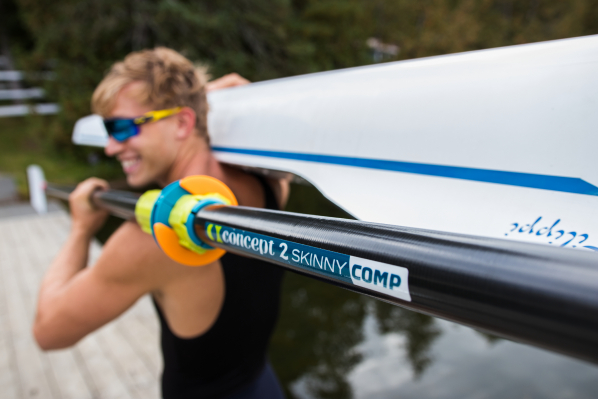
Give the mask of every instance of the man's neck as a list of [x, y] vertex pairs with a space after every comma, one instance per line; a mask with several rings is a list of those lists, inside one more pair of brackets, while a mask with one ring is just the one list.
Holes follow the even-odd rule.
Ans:
[[188, 176], [197, 175], [206, 175], [214, 177], [220, 180], [226, 180], [225, 176], [225, 172], [222, 167], [213, 155], [208, 144], [202, 141], [199, 144], [182, 148], [175, 161], [166, 176], [160, 184], [164, 186], [174, 181], [176, 181]]

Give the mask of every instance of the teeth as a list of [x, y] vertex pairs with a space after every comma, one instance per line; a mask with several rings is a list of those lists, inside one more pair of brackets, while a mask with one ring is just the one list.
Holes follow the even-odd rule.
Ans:
[[138, 163], [140, 161], [136, 160], [124, 160], [120, 162], [122, 163], [123, 168], [128, 168]]

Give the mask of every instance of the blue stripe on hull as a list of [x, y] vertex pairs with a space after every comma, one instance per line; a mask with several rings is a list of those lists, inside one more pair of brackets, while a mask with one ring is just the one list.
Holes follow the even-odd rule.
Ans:
[[220, 147], [212, 147], [214, 151], [269, 157], [274, 158], [296, 160], [321, 163], [374, 169], [466, 180], [515, 186], [586, 195], [598, 196], [598, 187], [578, 178], [545, 175], [514, 172], [480, 169], [396, 161], [325, 155], [246, 149]]

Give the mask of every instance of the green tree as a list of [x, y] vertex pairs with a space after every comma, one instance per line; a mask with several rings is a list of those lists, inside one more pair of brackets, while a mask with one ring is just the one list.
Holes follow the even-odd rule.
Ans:
[[416, 2], [405, 0], [374, 0], [367, 3], [376, 26], [372, 31], [384, 41], [398, 44], [401, 48], [400, 59], [406, 59], [474, 50], [572, 37], [598, 33], [598, 3], [591, 0], [573, 0], [565, 2], [557, 0], [424, 0]]

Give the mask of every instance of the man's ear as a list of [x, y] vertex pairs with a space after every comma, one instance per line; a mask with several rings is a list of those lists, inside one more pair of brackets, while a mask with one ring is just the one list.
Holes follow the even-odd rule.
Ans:
[[179, 113], [173, 116], [177, 119], [178, 127], [176, 137], [178, 139], [186, 139], [189, 135], [195, 134], [196, 120], [196, 115], [195, 111], [188, 107], [183, 107]]

